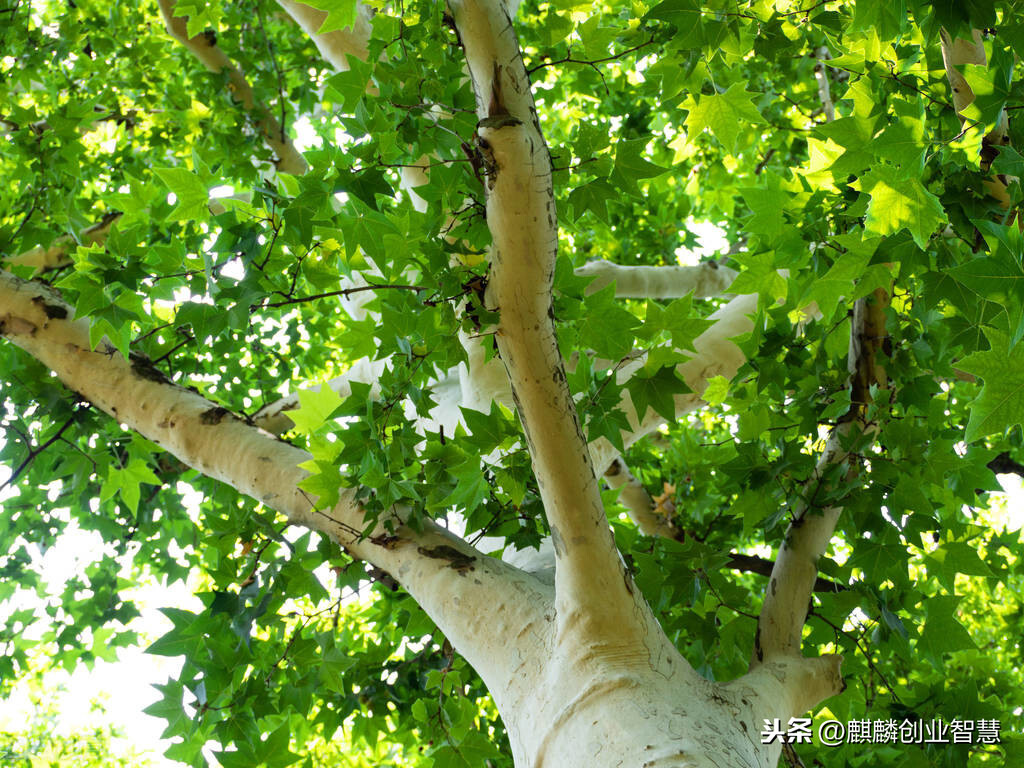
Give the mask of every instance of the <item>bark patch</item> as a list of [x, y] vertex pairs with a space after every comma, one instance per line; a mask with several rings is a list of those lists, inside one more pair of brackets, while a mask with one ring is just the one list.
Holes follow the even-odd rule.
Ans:
[[129, 357], [131, 367], [134, 373], [141, 378], [150, 381], [163, 384], [167, 384], [171, 383], [165, 374], [157, 368], [149, 358], [144, 355], [137, 353], [131, 353]]
[[50, 304], [42, 296], [37, 296], [32, 299], [33, 303], [41, 308], [48, 319], [66, 319], [69, 313], [67, 307], [57, 304]]
[[205, 425], [210, 425], [210, 426], [219, 424], [225, 417], [229, 415], [229, 411], [225, 408], [217, 406], [204, 411], [200, 416], [200, 422]]
[[423, 547], [417, 547], [420, 554], [433, 559], [441, 559], [449, 561], [449, 566], [461, 574], [474, 570], [473, 563], [476, 558], [472, 556], [466, 555], [451, 546], [443, 545], [431, 548]]

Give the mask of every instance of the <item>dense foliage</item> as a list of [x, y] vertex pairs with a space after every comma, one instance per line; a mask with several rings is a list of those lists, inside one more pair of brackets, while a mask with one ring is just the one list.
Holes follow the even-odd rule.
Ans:
[[[754, 333], [739, 341], [749, 361], [733, 380], [713, 379], [705, 408], [629, 448], [624, 458], [685, 539], [644, 537], [606, 494], [617, 543], [668, 634], [702, 675], [724, 681], [747, 669], [765, 578], [732, 568], [731, 554], [771, 556], [797, 503], [845, 507], [822, 576], [845, 589], [816, 593], [804, 644], [843, 654], [847, 688], [818, 714], [839, 719], [1001, 719], [1003, 744], [797, 746], [806, 765], [1014, 766], [1024, 752], [1013, 726], [1022, 707], [1020, 538], [989, 507], [997, 471], [1024, 473], [1024, 241], [1016, 220], [1021, 188], [1010, 179], [1003, 202], [985, 187], [995, 174], [1024, 175], [1017, 113], [1024, 103], [1018, 60], [1024, 50], [1018, 3], [637, 1], [625, 4], [526, 0], [516, 25], [554, 162], [560, 233], [555, 309], [563, 354], [583, 353], [570, 379], [585, 432], [620, 443], [622, 391], [662, 412], [685, 385], [673, 372], [719, 300], [620, 300], [610, 288], [590, 294], [572, 268], [600, 258], [628, 265], [667, 265], [698, 245], [692, 222], [717, 224], [732, 247], [713, 257], [740, 272], [730, 291], [760, 295]], [[155, 3], [37, 0], [0, 7], [0, 179], [0, 253], [11, 257], [121, 214], [103, 242], [78, 246], [71, 266], [43, 274], [118, 353], [146, 355], [160, 372], [238, 413], [251, 413], [302, 383], [325, 381], [364, 357], [388, 358], [377, 395], [307, 394], [286, 439], [309, 446], [317, 462], [306, 489], [321, 495], [357, 485], [371, 518], [398, 503], [526, 550], [548, 534], [516, 415], [503, 407], [464, 412], [469, 434], [417, 433], [410, 418], [430, 408], [433, 382], [465, 357], [456, 330], [487, 329], [478, 294], [487, 277], [484, 173], [471, 142], [478, 120], [457, 37], [440, 2], [375, 3], [369, 57], [337, 73], [273, 2], [178, 1], [192, 33], [209, 29], [273, 115], [307, 144], [305, 174], [276, 174], [252, 115], [227, 97], [226, 76], [211, 74], [166, 33]], [[70, 667], [137, 641], [124, 627], [138, 612], [120, 593], [139, 579], [191, 580], [207, 610], [168, 610], [175, 627], [149, 650], [187, 659], [151, 712], [167, 718], [173, 758], [198, 766], [210, 741], [222, 766], [314, 764], [341, 750], [354, 765], [509, 766], [501, 722], [481, 682], [395, 582], [316, 535], [288, 528], [275, 512], [195, 472], [76, 397], [31, 356], [0, 344], [2, 459], [11, 470], [0, 526], [0, 602], [2, 609], [0, 685], [24, 675], [35, 645]], [[850, 408], [846, 362], [852, 302], [891, 285], [885, 393], [875, 398], [880, 429], [857, 474], [839, 467], [820, 488], [807, 489], [826, 430]], [[38, 555], [68, 531], [98, 532], [105, 553], [56, 593], [25, 608], [24, 594], [44, 595]], [[954, 37], [982, 28], [987, 64], [960, 67], [977, 100], [958, 115], [939, 46], [943, 27]], [[363, 271], [379, 285], [362, 321], [341, 308], [339, 278]], [[401, 168], [429, 157], [424, 214], [398, 186]], [[635, 348], [649, 351], [644, 371], [625, 384], [589, 359], [627, 360]], [[347, 25], [355, 6], [345, 0], [317, 0], [335, 26]], [[1009, 115], [1008, 143], [983, 162], [983, 140]], [[194, 509], [181, 503], [188, 486], [203, 497]], [[834, 101], [834, 120], [822, 98], [822, 77]]]

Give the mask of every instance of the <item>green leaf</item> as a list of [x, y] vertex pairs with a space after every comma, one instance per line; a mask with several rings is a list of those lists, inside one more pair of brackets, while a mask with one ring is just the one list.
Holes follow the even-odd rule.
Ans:
[[865, 232], [869, 235], [888, 236], [905, 228], [910, 231], [915, 243], [922, 249], [926, 248], [932, 236], [946, 221], [946, 216], [938, 197], [927, 191], [917, 178], [900, 178], [893, 167], [879, 166], [859, 179], [859, 188], [870, 196], [865, 224]]
[[175, 680], [171, 680], [164, 684], [153, 684], [153, 687], [162, 693], [162, 698], [142, 710], [147, 714], [167, 721], [167, 726], [162, 734], [162, 738], [169, 738], [184, 733], [187, 729], [189, 720], [183, 705], [184, 688], [181, 683]]
[[961, 265], [948, 270], [948, 274], [975, 294], [981, 299], [993, 302], [1003, 308], [1006, 314], [1010, 333], [1010, 345], [1014, 346], [1024, 331], [1024, 265], [1006, 247], [997, 247], [990, 256], [972, 259]]
[[289, 751], [290, 735], [290, 728], [287, 721], [267, 736], [260, 749], [260, 758], [267, 768], [283, 768], [299, 760], [301, 756]]
[[722, 376], [717, 375], [708, 379], [707, 385], [701, 396], [704, 401], [713, 406], [721, 405], [725, 400], [728, 395], [729, 389], [729, 380]]
[[678, 350], [693, 349], [693, 340], [711, 326], [714, 322], [694, 315], [692, 297], [689, 295], [682, 298], [674, 300], [664, 307], [653, 301], [648, 303], [647, 313], [642, 330], [637, 332], [647, 341], [653, 341], [661, 332], [667, 332], [670, 336], [673, 347]]
[[735, 257], [736, 261], [744, 267], [739, 273], [728, 289], [731, 293], [756, 293], [771, 302], [785, 298], [788, 291], [788, 282], [779, 274], [774, 251], [741, 254]]
[[965, 439], [970, 442], [989, 435], [1002, 433], [1010, 427], [1024, 423], [1024, 345], [1018, 344], [1010, 349], [1008, 335], [987, 326], [983, 331], [991, 346], [989, 350], [972, 354], [957, 363], [959, 369], [983, 379], [983, 387], [978, 397], [969, 404], [970, 417], [966, 430]]
[[962, 598], [949, 595], [941, 595], [928, 598], [926, 602], [926, 618], [917, 643], [917, 648], [935, 663], [941, 663], [944, 653], [976, 647], [970, 635], [956, 617], [956, 609]]
[[324, 384], [320, 386], [318, 390], [308, 389], [299, 390], [298, 395], [300, 408], [286, 411], [286, 415], [294, 422], [296, 431], [303, 434], [312, 434], [325, 424], [337, 414], [343, 402], [343, 398], [339, 395], [328, 385]]
[[747, 125], [763, 124], [764, 120], [753, 102], [753, 94], [746, 92], [742, 83], [736, 82], [725, 93], [700, 96], [696, 105], [691, 108], [685, 122], [690, 134], [695, 135], [707, 128], [731, 152], [736, 152], [739, 148], [739, 136]]
[[802, 308], [814, 302], [826, 317], [830, 317], [833, 310], [840, 305], [842, 299], [851, 297], [855, 283], [863, 274], [871, 257], [870, 253], [847, 252], [840, 255], [825, 274], [811, 282], [803, 298], [797, 304]]
[[198, 175], [182, 168], [154, 168], [153, 170], [176, 197], [176, 205], [171, 214], [174, 220], [190, 220], [205, 221], [209, 218], [208, 203], [209, 194], [206, 184], [200, 179]]
[[177, 0], [173, 7], [175, 17], [187, 16], [186, 32], [189, 37], [194, 37], [206, 29], [217, 30], [222, 16], [222, 10], [220, 2], [208, 0]]
[[617, 189], [605, 179], [597, 179], [575, 188], [569, 195], [568, 202], [573, 211], [574, 218], [578, 219], [588, 210], [594, 213], [596, 217], [605, 223], [609, 223], [608, 202], [617, 198]]
[[690, 389], [678, 376], [673, 365], [660, 368], [649, 377], [639, 372], [630, 379], [627, 387], [638, 415], [642, 418], [649, 407], [671, 422], [675, 419], [674, 395], [690, 393]]
[[611, 179], [617, 182], [621, 188], [636, 196], [641, 196], [641, 192], [637, 184], [637, 180], [653, 178], [665, 173], [668, 169], [655, 165], [642, 156], [648, 141], [642, 139], [636, 140], [620, 140], [616, 145], [615, 163]]
[[582, 344], [593, 349], [598, 356], [608, 360], [617, 361], [633, 350], [634, 344], [634, 329], [641, 325], [637, 317], [623, 308], [615, 298], [615, 286], [610, 284], [586, 298], [585, 303], [587, 311], [579, 326], [579, 337]]
[[306, 4], [319, 10], [325, 11], [327, 15], [317, 32], [318, 35], [324, 35], [331, 32], [353, 27], [358, 16], [358, 5], [357, 0], [311, 0]]

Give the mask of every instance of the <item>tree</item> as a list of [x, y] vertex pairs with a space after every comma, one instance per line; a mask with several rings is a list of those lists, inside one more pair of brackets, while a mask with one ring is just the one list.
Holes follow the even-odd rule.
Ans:
[[[29, 698], [30, 710], [21, 716], [27, 716], [27, 722], [19, 722], [16, 727], [10, 722], [0, 724], [0, 757], [5, 765], [15, 768], [92, 768], [96, 766], [116, 768], [146, 768], [152, 762], [144, 756], [116, 745], [116, 741], [124, 737], [122, 730], [108, 723], [88, 727], [62, 734], [59, 724], [59, 694], [67, 690], [62, 686], [55, 692], [52, 688], [47, 691], [46, 682], [39, 674], [22, 678], [31, 692]], [[101, 715], [105, 713], [101, 702], [92, 702], [92, 715]], [[4, 714], [11, 718], [13, 712], [8, 709]]]
[[[1024, 246], [1017, 220], [1022, 166], [1009, 116], [1024, 103], [1015, 72], [1024, 37], [1012, 3], [664, 2], [627, 3], [339, 0], [109, 4], [78, 0], [3, 8], [3, 164], [0, 317], [7, 492], [0, 599], [40, 586], [32, 555], [69, 529], [99, 532], [108, 550], [43, 611], [8, 609], [1, 672], [16, 677], [35, 643], [70, 665], [137, 640], [124, 626], [136, 610], [119, 595], [135, 578], [194, 579], [206, 610], [167, 610], [175, 627], [149, 650], [186, 659], [151, 711], [167, 718], [172, 758], [202, 766], [206, 744], [222, 766], [348, 763], [337, 745], [365, 745], [379, 765], [671, 766], [813, 765], [1012, 765], [1022, 751], [1007, 722], [1021, 702], [1020, 645], [1020, 537], [993, 521], [994, 472], [1022, 473]], [[850, 724], [842, 746], [785, 743], [808, 713]], [[717, 258], [679, 267], [676, 254], [697, 244], [688, 222], [714, 222], [730, 244]], [[956, 720], [959, 739], [914, 739], [913, 729]], [[373, 600], [341, 599], [372, 579]], [[181, 503], [188, 485], [203, 495], [196, 512]]]

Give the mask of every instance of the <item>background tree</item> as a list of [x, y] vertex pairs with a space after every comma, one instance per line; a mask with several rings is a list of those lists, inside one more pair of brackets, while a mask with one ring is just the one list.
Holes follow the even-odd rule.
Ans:
[[[139, 578], [194, 579], [206, 609], [165, 611], [175, 626], [149, 650], [186, 659], [151, 712], [167, 717], [172, 758], [202, 766], [206, 744], [223, 766], [346, 763], [338, 744], [365, 745], [379, 765], [775, 766], [779, 759], [823, 765], [1014, 765], [1023, 751], [1010, 722], [1021, 705], [1019, 541], [987, 506], [997, 472], [1022, 473], [1024, 282], [1013, 114], [1024, 102], [1015, 71], [1024, 40], [1014, 3], [777, 2], [425, 2], [95, 2], [11, 4], [0, 10], [3, 121], [0, 308], [5, 487], [1, 600], [7, 601], [0, 675], [16, 679], [37, 643], [67, 666], [137, 641], [124, 627], [137, 611], [120, 593]], [[972, 732], [972, 744], [762, 745], [764, 721], [808, 714], [845, 720], [1002, 722], [1002, 744]], [[33, 554], [73, 530], [98, 531], [105, 554], [38, 609], [18, 607], [44, 580]], [[713, 260], [681, 268], [676, 255], [696, 245], [686, 221], [717, 223], [730, 246]], [[371, 579], [373, 600], [344, 600]], [[195, 510], [181, 503], [189, 486], [203, 497]]]
[[[60, 698], [67, 690], [62, 686], [55, 690], [42, 675], [25, 675], [18, 681], [29, 689], [28, 701], [31, 707], [26, 711], [14, 713], [19, 707], [9, 700], [5, 700], [5, 722], [0, 722], [0, 759], [3, 765], [16, 768], [147, 768], [153, 764], [145, 755], [141, 755], [126, 744], [124, 729], [107, 721], [70, 730], [61, 727]], [[92, 702], [91, 714], [95, 720], [100, 720], [106, 713], [102, 702]]]

